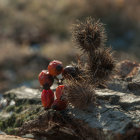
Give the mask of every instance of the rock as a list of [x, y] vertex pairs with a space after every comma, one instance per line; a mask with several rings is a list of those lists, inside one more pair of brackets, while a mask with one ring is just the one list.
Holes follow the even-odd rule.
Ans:
[[42, 111], [43, 108], [41, 108], [41, 91], [33, 89], [24, 86], [19, 88], [13, 89], [4, 93], [0, 100], [0, 105], [1, 109], [0, 114], [0, 129], [8, 134], [16, 134], [17, 129], [16, 128], [21, 126], [24, 122], [25, 121], [32, 119], [41, 111]]
[[10, 91], [5, 92], [3, 96], [5, 97], [9, 97], [11, 99], [12, 98], [21, 100], [19, 99], [26, 99], [31, 100], [32, 99], [36, 100], [40, 100], [41, 96], [41, 91], [34, 89], [29, 88], [24, 86], [22, 86], [22, 87], [10, 90]]
[[109, 89], [116, 91], [123, 92], [127, 92], [125, 93], [129, 92], [128, 86], [128, 82], [125, 80], [123, 80], [119, 78], [116, 78], [112, 79], [112, 80], [108, 82], [107, 87]]
[[123, 92], [129, 93], [130, 92], [134, 92], [132, 93], [139, 94], [140, 92], [140, 64], [135, 62], [127, 61], [129, 60], [125, 60], [121, 62], [120, 61], [117, 65], [118, 69], [118, 72], [111, 81], [108, 82], [107, 87], [112, 90]]
[[140, 69], [139, 67], [138, 73], [132, 78], [132, 82], [129, 82], [128, 85], [128, 89], [133, 92], [139, 94], [140, 94]]
[[[87, 109], [81, 110], [74, 108], [69, 105], [67, 110], [59, 112], [51, 109], [46, 111], [43, 108], [41, 104], [40, 97], [41, 91], [25, 87], [15, 89], [11, 90], [4, 93], [3, 98], [7, 100], [7, 104], [0, 113], [0, 130], [9, 134], [13, 134], [22, 136], [31, 137], [27, 134], [32, 134], [37, 139], [45, 139], [49, 140], [56, 139], [64, 139], [71, 140], [69, 139], [84, 140], [92, 139], [101, 140], [115, 140], [113, 139], [122, 140], [131, 140], [135, 138], [135, 140], [139, 140], [140, 126], [140, 98], [139, 94], [135, 94], [132, 92], [124, 92], [115, 90], [105, 89], [96, 89], [97, 106], [91, 105]], [[4, 116], [4, 112], [5, 113], [11, 114], [6, 117], [2, 117], [2, 113]]]
[[21, 137], [25, 138], [29, 138], [33, 139], [35, 137], [31, 134], [27, 134]]
[[36, 136], [45, 136], [50, 139], [54, 139], [58, 137], [63, 140], [64, 138], [64, 134], [75, 139], [86, 140], [90, 139], [105, 140], [111, 140], [116, 139], [121, 140], [125, 140], [125, 137], [127, 140], [131, 140], [135, 138], [138, 140], [139, 136], [140, 128], [140, 110], [139, 112], [140, 106], [140, 96], [138, 95], [134, 95], [133, 93], [129, 93], [119, 92], [107, 89], [102, 89], [100, 90], [96, 90], [97, 100], [99, 104], [98, 106], [89, 106], [88, 109], [84, 110], [79, 110], [75, 108], [72, 108], [69, 106], [68, 110], [64, 112], [59, 112], [52, 110], [48, 110], [47, 112], [43, 112], [36, 118], [35, 119], [25, 123], [20, 129], [21, 130], [19, 134], [22, 135], [27, 133], [31, 133]]
[[17, 136], [7, 135], [0, 135], [0, 140], [32, 140], [34, 139], [22, 138]]
[[117, 64], [118, 72], [118, 76], [122, 78], [127, 78], [132, 77], [138, 73], [138, 69], [140, 68], [140, 64], [135, 62], [132, 62], [128, 60], [123, 60], [125, 61], [122, 61]]
[[6, 135], [6, 133], [1, 131], [0, 130], [0, 135]]
[[0, 109], [6, 106], [7, 104], [7, 100], [2, 97], [0, 99]]

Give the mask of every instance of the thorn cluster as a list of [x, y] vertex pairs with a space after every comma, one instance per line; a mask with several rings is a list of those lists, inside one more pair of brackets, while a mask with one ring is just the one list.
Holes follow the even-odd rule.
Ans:
[[107, 48], [105, 47], [106, 37], [104, 26], [99, 20], [97, 21], [91, 18], [87, 18], [85, 22], [79, 22], [73, 26], [73, 37], [76, 42], [77, 43], [79, 48], [83, 51], [83, 54], [87, 53], [85, 54], [88, 56], [87, 63], [86, 67], [83, 68], [85, 72], [88, 77], [87, 80], [90, 76], [89, 82], [93, 84], [96, 85], [104, 83], [109, 80], [115, 70], [115, 61], [112, 55], [112, 53], [111, 48]]
[[100, 49], [99, 49], [94, 52], [92, 56], [90, 53], [89, 58], [87, 63], [88, 65], [87, 70], [88, 68], [88, 73], [91, 75], [90, 80], [95, 84], [99, 83], [100, 84], [105, 82], [109, 80], [114, 72], [115, 72], [115, 60], [114, 60], [112, 55], [113, 55], [110, 48], [105, 49], [106, 48]]
[[[71, 76], [66, 82], [65, 88], [65, 92], [64, 93], [67, 99], [71, 104], [80, 109], [88, 107], [89, 104], [94, 103], [95, 105], [95, 93], [94, 89], [98, 86], [103, 84], [110, 79], [115, 70], [115, 61], [113, 57], [113, 54], [110, 48], [105, 47], [106, 37], [105, 30], [103, 25], [99, 20], [97, 21], [91, 18], [87, 18], [85, 22], [79, 22], [73, 26], [73, 38], [77, 44], [80, 49], [81, 49], [83, 53], [82, 54], [87, 56], [86, 64], [82, 65], [77, 64], [77, 71], [78, 71], [82, 72], [77, 74], [79, 75], [76, 75], [76, 78]], [[82, 63], [84, 62], [79, 62]]]
[[74, 40], [77, 44], [80, 49], [85, 52], [92, 52], [97, 49], [103, 46], [104, 46], [104, 44], [106, 40], [106, 36], [105, 31], [103, 25], [99, 20], [97, 21], [96, 21], [93, 19], [89, 17], [85, 22], [81, 22], [77, 21], [79, 22], [73, 26], [73, 38]]
[[96, 99], [95, 96], [95, 90], [94, 92], [93, 88], [89, 87], [91, 86], [85, 82], [83, 82], [81, 83], [75, 80], [71, 81], [72, 80], [68, 80], [65, 86], [64, 93], [64, 99], [65, 97], [68, 101], [70, 103], [75, 107], [80, 109], [84, 109], [88, 107], [90, 104], [94, 104]]

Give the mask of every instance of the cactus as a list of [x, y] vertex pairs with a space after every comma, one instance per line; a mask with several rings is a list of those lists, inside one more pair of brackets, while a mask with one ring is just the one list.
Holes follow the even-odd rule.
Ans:
[[107, 38], [105, 32], [104, 25], [99, 21], [100, 20], [96, 21], [90, 17], [91, 18], [87, 18], [85, 22], [79, 22], [73, 26], [73, 37], [78, 46], [82, 51], [82, 53], [88, 56], [86, 67], [83, 67], [83, 70], [89, 78], [90, 76], [90, 83], [96, 84], [97, 86], [97, 82], [100, 84], [105, 82], [105, 81], [109, 80], [111, 76], [115, 70], [115, 61], [112, 54], [113, 54], [111, 48], [107, 48], [105, 45], [106, 40]]
[[86, 81], [81, 83], [75, 80], [71, 81], [72, 80], [67, 80], [67, 82], [64, 89], [64, 99], [65, 97], [68, 101], [70, 103], [75, 107], [80, 109], [84, 109], [88, 107], [91, 104], [95, 104], [96, 97], [95, 96], [95, 92], [92, 86], [91, 88], [90, 86], [87, 82], [86, 84]]
[[104, 46], [105, 40], [106, 42], [106, 37], [105, 30], [102, 23], [98, 20], [99, 21], [96, 21], [90, 17], [88, 18], [87, 18], [85, 22], [80, 22], [79, 20], [77, 24], [74, 24], [73, 29], [73, 39], [76, 43], [79, 48], [84, 52], [90, 53], [91, 52], [92, 52], [97, 49]]
[[115, 61], [113, 57], [113, 53], [111, 49], [112, 48], [107, 48], [105, 45], [106, 37], [105, 30], [103, 25], [99, 20], [97, 21], [91, 18], [87, 18], [85, 22], [79, 22], [73, 26], [73, 38], [75, 41], [78, 47], [82, 50], [82, 54], [87, 56], [86, 64], [82, 65], [81, 66], [79, 62], [76, 68], [76, 70], [81, 73], [77, 73], [76, 77], [72, 76], [66, 82], [66, 86], [64, 95], [66, 95], [67, 100], [73, 105], [78, 108], [82, 109], [88, 107], [88, 105], [92, 103], [95, 104], [96, 99], [94, 90], [97, 86], [102, 85], [104, 85], [112, 76], [115, 71]]
[[115, 61], [112, 55], [114, 54], [112, 53], [110, 48], [103, 48], [96, 50], [93, 54], [92, 56], [90, 53], [89, 58], [87, 63], [88, 65], [88, 67], [87, 67], [89, 75], [90, 75], [90, 79], [93, 84], [98, 84], [96, 83], [100, 84], [104, 83], [110, 79], [115, 71]]

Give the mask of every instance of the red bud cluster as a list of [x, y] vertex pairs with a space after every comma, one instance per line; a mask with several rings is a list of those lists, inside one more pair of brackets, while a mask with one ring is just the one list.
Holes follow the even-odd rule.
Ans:
[[53, 109], [57, 110], [61, 111], [59, 110], [64, 110], [67, 106], [67, 101], [62, 99], [63, 92], [64, 88], [64, 85], [59, 85], [56, 89], [56, 98], [54, 101], [54, 92], [49, 88], [53, 85], [55, 77], [57, 76], [63, 72], [63, 67], [62, 62], [55, 60], [53, 61], [51, 61], [48, 66], [47, 70], [42, 70], [38, 77], [40, 85], [43, 87], [43, 92], [42, 90], [41, 98], [42, 104], [45, 109], [48, 109], [52, 107]]

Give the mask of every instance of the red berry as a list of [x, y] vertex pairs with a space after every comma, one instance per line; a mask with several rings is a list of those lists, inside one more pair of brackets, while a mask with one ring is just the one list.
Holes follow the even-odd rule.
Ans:
[[67, 101], [61, 100], [56, 99], [53, 104], [52, 107], [54, 109], [60, 111], [66, 109], [67, 105]]
[[52, 76], [56, 76], [60, 74], [62, 72], [63, 68], [62, 62], [55, 60], [53, 61], [51, 61], [48, 66], [48, 70], [49, 72]]
[[42, 72], [40, 73], [38, 77], [39, 79], [40, 85], [44, 86], [45, 85], [47, 84], [50, 88], [51, 87], [54, 81], [54, 79], [52, 75], [51, 76], [47, 70], [42, 70]]
[[45, 88], [42, 92], [41, 97], [42, 105], [46, 108], [51, 108], [52, 103], [53, 105], [54, 99], [54, 94], [52, 90], [45, 90]]
[[61, 97], [63, 93], [64, 89], [64, 85], [59, 85], [56, 89], [56, 98], [60, 100]]

